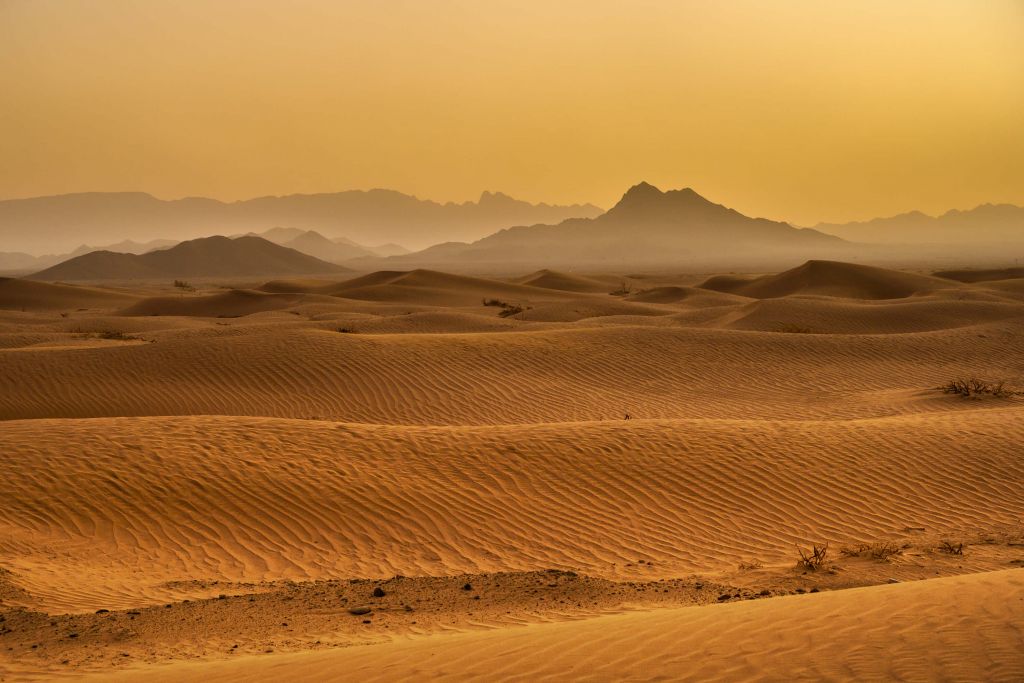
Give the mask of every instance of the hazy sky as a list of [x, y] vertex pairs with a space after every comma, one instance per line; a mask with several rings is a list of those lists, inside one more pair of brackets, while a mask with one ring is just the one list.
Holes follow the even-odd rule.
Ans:
[[613, 203], [628, 186], [642, 179], [666, 188], [687, 186], [747, 213], [805, 223], [871, 217], [916, 208], [933, 212], [995, 200], [1024, 204], [1024, 0], [737, 0], [725, 1], [339, 0], [0, 0], [0, 199], [88, 190], [143, 190], [165, 198], [196, 195], [230, 198], [385, 186], [438, 200], [474, 199], [485, 188], [536, 201]]

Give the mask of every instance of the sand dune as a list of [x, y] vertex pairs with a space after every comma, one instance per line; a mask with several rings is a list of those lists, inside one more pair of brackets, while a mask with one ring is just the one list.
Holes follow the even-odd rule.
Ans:
[[1024, 268], [1018, 267], [1009, 267], [1011, 268], [993, 269], [984, 269], [952, 270], [936, 272], [933, 274], [937, 277], [964, 282], [972, 283], [998, 280], [1017, 279], [1024, 278]]
[[575, 292], [606, 293], [612, 290], [614, 286], [602, 281], [573, 274], [545, 269], [544, 269], [515, 280], [516, 283], [535, 287]]
[[778, 274], [747, 280], [727, 276], [708, 279], [701, 287], [762, 299], [774, 298], [799, 294], [814, 294], [835, 297], [858, 299], [897, 299], [950, 286], [949, 282], [939, 278], [850, 263], [812, 260], [796, 268]]
[[274, 294], [250, 290], [234, 289], [220, 294], [193, 296], [182, 295], [148, 298], [137, 302], [121, 311], [122, 316], [185, 316], [208, 317], [241, 317], [260, 312], [286, 309], [304, 302], [305, 296], [294, 294]]
[[1024, 678], [1024, 639], [1019, 622], [1024, 609], [1024, 571], [1009, 571], [702, 608], [671, 609], [606, 616], [585, 621], [543, 624], [524, 628], [454, 634], [443, 637], [404, 639], [389, 643], [310, 654], [247, 657], [228, 662], [153, 667], [137, 673], [110, 676], [109, 681], [203, 681], [276, 680], [312, 681], [469, 680], [682, 680], [707, 681], [764, 680], [954, 680], [1018, 681]]
[[107, 308], [126, 304], [139, 298], [133, 294], [107, 289], [61, 284], [36, 282], [13, 278], [0, 278], [0, 309], [15, 310], [50, 310], [84, 308]]
[[[733, 567], [744, 559], [792, 563], [794, 542], [879, 540], [904, 537], [906, 526], [959, 535], [974, 527], [1016, 523], [1024, 513], [1024, 465], [1018, 456], [1024, 433], [1019, 407], [1005, 407], [872, 420], [770, 423], [749, 420], [629, 421], [497, 427], [401, 427], [219, 417], [17, 421], [0, 423], [5, 452], [0, 488], [0, 561], [45, 610], [93, 610], [165, 601], [161, 583], [191, 577], [236, 581], [361, 576], [422, 575], [558, 568], [617, 578], [674, 576]], [[651, 567], [630, 568], [636, 558], [646, 558]], [[63, 579], [70, 570], [77, 578], [72, 587]]]
[[[339, 334], [336, 328], [353, 326], [358, 333], [361, 323], [316, 322], [289, 315], [267, 325], [245, 319], [145, 333], [153, 343], [140, 346], [40, 353], [8, 351], [0, 362], [11, 387], [0, 394], [0, 419], [133, 415], [220, 414], [332, 419], [353, 422], [405, 424], [494, 424], [619, 419], [625, 411], [642, 418], [725, 418], [737, 415], [763, 419], [829, 419], [894, 415], [954, 407], [949, 398], [932, 395], [934, 388], [956, 376], [970, 374], [1024, 384], [1019, 359], [1020, 319], [915, 335], [862, 336], [838, 339], [823, 335], [688, 328], [632, 323], [530, 330], [539, 323], [517, 322], [524, 330], [513, 334]], [[140, 325], [165, 318], [131, 318]]]
[[953, 300], [941, 298], [918, 298], [897, 302], [878, 303], [827, 298], [801, 298], [762, 299], [725, 314], [717, 321], [719, 325], [733, 329], [836, 334], [890, 334], [952, 329], [1021, 318], [1022, 310], [1018, 303], [1003, 301], [987, 301]]

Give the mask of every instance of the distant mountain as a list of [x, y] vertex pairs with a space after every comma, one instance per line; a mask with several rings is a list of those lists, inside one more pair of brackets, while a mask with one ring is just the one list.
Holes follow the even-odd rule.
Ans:
[[335, 237], [342, 234], [361, 243], [394, 242], [422, 247], [443, 240], [470, 240], [511, 225], [559, 221], [571, 217], [594, 217], [602, 210], [590, 204], [565, 206], [527, 203], [500, 193], [484, 192], [477, 202], [443, 204], [384, 189], [305, 195], [273, 196], [228, 203], [206, 198], [189, 198], [165, 201], [144, 193], [85, 193], [0, 201], [0, 243], [12, 251], [32, 252], [51, 251], [85, 241], [96, 243], [126, 239], [143, 240], [169, 236], [191, 238], [203, 235], [258, 232], [283, 225]]
[[301, 275], [346, 273], [350, 270], [255, 236], [244, 236], [233, 239], [221, 235], [183, 242], [172, 247], [139, 255], [101, 251], [92, 252], [71, 259], [29, 276], [29, 279], [50, 281], [153, 279], [192, 278], [199, 277], [259, 277], [271, 275]]
[[885, 218], [877, 218], [869, 221], [840, 224], [818, 224], [814, 229], [855, 242], [885, 244], [959, 244], [976, 245], [980, 243], [1003, 243], [1024, 244], [1024, 207], [1005, 204], [985, 204], [970, 210], [951, 210], [939, 216], [932, 216], [916, 211]]
[[842, 239], [811, 229], [799, 229], [785, 223], [750, 217], [707, 200], [689, 188], [664, 192], [647, 183], [640, 183], [630, 189], [612, 209], [594, 219], [570, 219], [555, 225], [537, 225], [508, 228], [472, 243], [444, 243], [422, 251], [388, 260], [394, 262], [443, 263], [459, 262], [557, 264], [670, 264], [685, 260], [702, 262], [722, 258], [782, 254], [786, 255], [841, 251], [846, 244]]
[[48, 267], [75, 257], [95, 251], [110, 251], [114, 252], [138, 254], [175, 245], [177, 241], [164, 239], [158, 239], [143, 243], [125, 240], [115, 244], [103, 246], [89, 246], [83, 244], [69, 253], [38, 256], [22, 253], [0, 253], [0, 271], [33, 271]]

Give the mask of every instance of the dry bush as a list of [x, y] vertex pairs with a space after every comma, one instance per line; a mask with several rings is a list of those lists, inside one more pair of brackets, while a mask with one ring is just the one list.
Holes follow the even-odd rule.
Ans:
[[194, 292], [196, 288], [186, 281], [175, 279], [172, 285], [176, 288], [186, 291]]
[[634, 292], [631, 284], [623, 280], [618, 288], [610, 293], [610, 295], [615, 296], [626, 296]]
[[482, 302], [484, 306], [493, 307], [500, 307], [502, 310], [498, 313], [499, 317], [505, 318], [519, 314], [528, 309], [517, 304], [513, 304], [497, 299], [488, 299], [484, 298]]
[[892, 542], [878, 542], [876, 543], [860, 543], [854, 546], [847, 546], [840, 548], [840, 553], [845, 556], [850, 557], [865, 557], [877, 560], [887, 560], [894, 556], [902, 554], [904, 548]]
[[828, 542], [822, 545], [814, 544], [809, 550], [797, 545], [797, 549], [800, 557], [798, 564], [806, 569], [814, 571], [819, 569], [825, 566], [827, 562]]
[[349, 334], [353, 334], [357, 333], [356, 329], [352, 328], [344, 327], [340, 327], [335, 330], [339, 333]]
[[887, 560], [891, 557], [902, 554], [903, 549], [894, 543], [886, 542], [873, 544], [869, 549], [869, 555], [872, 559], [881, 560]]
[[750, 571], [759, 569], [763, 568], [763, 563], [756, 559], [749, 562], [743, 562], [739, 563], [738, 567], [739, 571]]
[[998, 398], [1008, 398], [1020, 393], [1009, 388], [1004, 381], [988, 382], [974, 377], [964, 379], [960, 378], [952, 380], [940, 388], [944, 393], [957, 395], [965, 397], [973, 397], [990, 396]]
[[954, 543], [950, 541], [944, 540], [940, 542], [939, 549], [940, 551], [948, 553], [952, 555], [963, 555], [964, 544], [962, 542]]
[[777, 331], [783, 333], [806, 334], [813, 334], [813, 329], [792, 323], [786, 323], [778, 325]]

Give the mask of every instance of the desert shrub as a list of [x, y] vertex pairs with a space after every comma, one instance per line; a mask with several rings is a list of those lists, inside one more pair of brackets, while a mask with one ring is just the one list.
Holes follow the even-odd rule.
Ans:
[[847, 546], [840, 548], [840, 553], [845, 556], [850, 557], [867, 557], [876, 560], [887, 560], [892, 557], [903, 553], [903, 548], [895, 543], [891, 542], [880, 542], [876, 543], [860, 543], [853, 546]]
[[335, 330], [339, 333], [350, 334], [355, 334], [356, 330], [353, 328], [344, 327], [340, 327]]
[[955, 543], [947, 540], [940, 541], [939, 550], [953, 555], [963, 555], [963, 543], [959, 542]]
[[102, 339], [113, 340], [131, 340], [138, 339], [138, 337], [127, 334], [125, 332], [118, 330], [108, 330], [97, 333], [97, 336]]
[[498, 313], [499, 317], [506, 318], [519, 314], [528, 309], [521, 306], [521, 305], [509, 303], [498, 299], [489, 299], [485, 298], [483, 301], [483, 306], [498, 307], [503, 309]]
[[799, 546], [797, 548], [800, 558], [797, 565], [809, 570], [814, 571], [824, 567], [827, 563], [828, 543], [821, 545], [813, 544], [810, 550]]
[[618, 288], [610, 293], [610, 295], [615, 296], [626, 296], [632, 293], [633, 291], [632, 285], [624, 280], [623, 280]]
[[763, 567], [763, 563], [756, 559], [749, 562], [743, 562], [739, 563], [738, 567], [739, 571], [750, 571], [760, 569]]
[[186, 291], [195, 291], [195, 287], [186, 281], [176, 279], [173, 283], [173, 287]]
[[806, 334], [813, 334], [813, 329], [792, 323], [786, 323], [778, 325], [777, 331], [783, 333]]
[[940, 388], [945, 393], [968, 397], [992, 396], [999, 398], [1007, 398], [1019, 393], [1008, 387], [1004, 381], [989, 382], [972, 377], [964, 379], [960, 378], [952, 380]]

